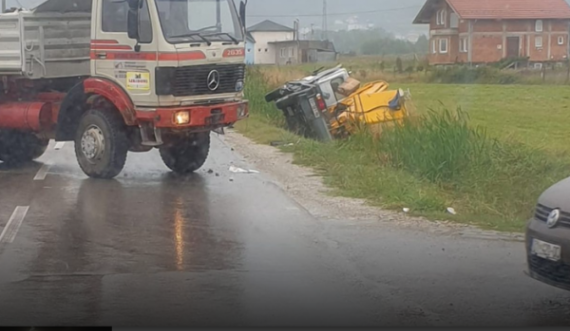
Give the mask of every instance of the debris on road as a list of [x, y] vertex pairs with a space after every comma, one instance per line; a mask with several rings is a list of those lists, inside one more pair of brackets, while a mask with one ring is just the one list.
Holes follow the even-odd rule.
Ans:
[[254, 174], [258, 174], [259, 172], [255, 170], [248, 170], [236, 167], [232, 165], [229, 169], [231, 173], [241, 173]]
[[215, 172], [211, 169], [209, 169], [208, 172], [208, 174], [212, 174]]
[[293, 143], [289, 143], [277, 141], [274, 141], [269, 144], [274, 147], [284, 146], [286, 147], [292, 146], [296, 145]]
[[284, 142], [274, 141], [269, 143], [271, 144], [270, 145], [274, 147], [280, 146], [284, 145]]

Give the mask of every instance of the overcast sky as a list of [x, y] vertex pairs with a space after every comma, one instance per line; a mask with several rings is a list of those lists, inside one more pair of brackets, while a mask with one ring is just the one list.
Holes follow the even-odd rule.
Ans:
[[[349, 18], [354, 12], [362, 24], [373, 23], [385, 29], [398, 34], [404, 34], [413, 31], [427, 32], [426, 26], [411, 25], [413, 20], [426, 0], [327, 0], [327, 11], [330, 15], [328, 20], [329, 28], [333, 29], [335, 20], [343, 20]], [[302, 27], [309, 27], [312, 23], [316, 27], [322, 27], [323, 0], [248, 0], [248, 27], [265, 19], [270, 19], [276, 22], [292, 27], [295, 18], [299, 18]], [[22, 5], [31, 7], [45, 0], [18, 0]], [[8, 0], [9, 5], [16, 6], [17, 0]]]
[[[331, 29], [336, 20], [348, 18], [350, 13], [356, 13], [361, 23], [373, 23], [386, 29], [395, 32], [401, 29], [413, 29], [412, 21], [426, 0], [327, 0], [328, 24]], [[322, 26], [323, 0], [249, 0], [248, 5], [249, 25], [253, 24], [267, 18], [288, 26], [292, 25], [296, 15], [298, 15], [302, 26], [313, 24], [318, 27]], [[415, 29], [422, 29], [422, 26], [416, 26]], [[315, 15], [313, 16], [302, 16], [304, 15]]]

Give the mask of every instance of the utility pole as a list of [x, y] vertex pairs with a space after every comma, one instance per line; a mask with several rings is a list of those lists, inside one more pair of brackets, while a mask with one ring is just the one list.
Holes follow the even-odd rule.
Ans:
[[2, 7], [1, 9], [3, 14], [6, 11], [7, 7], [7, 0], [2, 0]]
[[328, 23], [327, 4], [327, 0], [323, 0], [323, 8], [322, 27], [322, 39], [324, 40], [328, 40]]
[[311, 40], [314, 40], [314, 25], [315, 24], [311, 23], [310, 36], [311, 34]]

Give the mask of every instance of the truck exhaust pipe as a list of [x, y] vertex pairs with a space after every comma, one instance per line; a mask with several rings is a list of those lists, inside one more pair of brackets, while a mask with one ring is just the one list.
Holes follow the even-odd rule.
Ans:
[[10, 102], [6, 103], [0, 104], [0, 129], [12, 129], [30, 131], [35, 133], [39, 133], [48, 130], [52, 127], [52, 107], [51, 103], [37, 102]]

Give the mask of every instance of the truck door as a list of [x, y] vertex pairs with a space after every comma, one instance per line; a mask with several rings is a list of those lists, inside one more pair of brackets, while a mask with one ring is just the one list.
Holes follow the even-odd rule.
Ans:
[[[157, 102], [153, 77], [157, 62], [158, 38], [154, 38], [150, 10], [147, 0], [143, 0], [143, 4], [139, 14], [139, 32], [140, 40], [137, 47], [137, 41], [128, 37], [127, 28], [127, 17], [129, 8], [127, 1], [101, 0], [98, 7], [98, 22], [94, 39], [91, 43], [92, 55], [95, 76], [103, 77], [114, 81], [125, 89], [131, 97], [136, 106], [155, 106]], [[139, 52], [134, 49], [140, 47]]]

